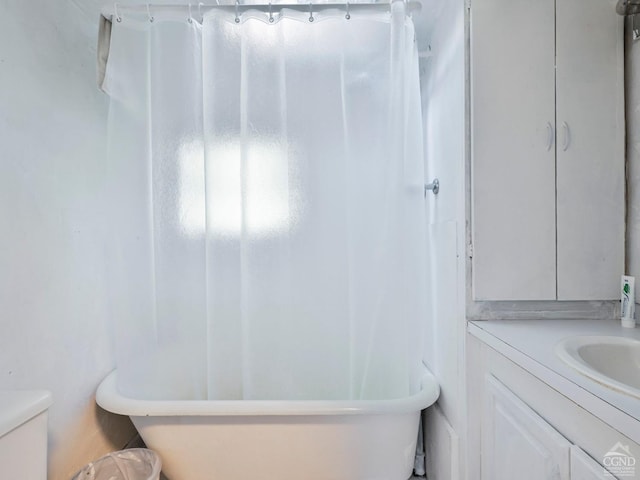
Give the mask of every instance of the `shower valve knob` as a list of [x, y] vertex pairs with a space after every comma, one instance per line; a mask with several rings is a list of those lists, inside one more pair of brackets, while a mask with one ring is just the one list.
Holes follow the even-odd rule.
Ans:
[[435, 196], [439, 193], [439, 181], [436, 177], [436, 179], [434, 179], [432, 183], [426, 184], [425, 183], [424, 190], [424, 195], [426, 198], [427, 191], [431, 190]]

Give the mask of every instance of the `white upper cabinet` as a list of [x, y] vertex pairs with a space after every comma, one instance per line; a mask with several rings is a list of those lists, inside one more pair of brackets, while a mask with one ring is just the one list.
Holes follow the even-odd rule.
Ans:
[[620, 278], [624, 268], [624, 236], [625, 206], [624, 149], [623, 19], [615, 13], [615, 2], [604, 0], [563, 0], [556, 3], [557, 30], [556, 39], [557, 70], [556, 77], [556, 106], [558, 141], [557, 156], [557, 258], [558, 300], [620, 299]]
[[615, 14], [615, 0], [471, 0], [471, 90], [473, 294], [475, 300], [604, 300], [617, 298], [624, 260], [624, 154], [623, 49], [622, 18]]
[[472, 117], [472, 164], [473, 282], [475, 299], [501, 300], [555, 298], [556, 291], [555, 268], [556, 264], [555, 211], [555, 153], [553, 133], [555, 127], [554, 18], [554, 0], [473, 0], [472, 4], [471, 33]]

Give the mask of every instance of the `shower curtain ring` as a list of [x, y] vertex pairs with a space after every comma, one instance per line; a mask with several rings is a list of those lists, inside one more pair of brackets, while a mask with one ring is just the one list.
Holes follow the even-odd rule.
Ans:
[[154, 18], [151, 14], [150, 4], [148, 3], [147, 2], [146, 6], [148, 17], [148, 18], [151, 23], [154, 22]]
[[350, 8], [349, 1], [347, 0], [346, 3], [346, 13], [345, 17], [348, 21], [351, 17], [350, 12]]
[[122, 17], [119, 15], [118, 10], [118, 4], [116, 3], [114, 3], [114, 16], [116, 20], [118, 23], [122, 22]]
[[409, 0], [403, 0], [404, 8], [404, 10], [410, 19], [414, 18], [413, 17], [413, 13], [411, 9], [409, 7]]
[[236, 0], [235, 3], [235, 23], [240, 23], [239, 12], [239, 0]]
[[309, 2], [309, 11], [310, 15], [309, 18], [309, 22], [313, 22], [314, 20], [312, 6], [312, 2]]
[[269, 22], [272, 23], [274, 22], [274, 20], [272, 12], [272, 4], [270, 0], [268, 4]]
[[204, 18], [202, 13], [201, 8], [204, 4], [201, 2], [199, 2], [198, 5], [198, 16], [199, 16], [201, 20], [201, 24], [203, 22]]

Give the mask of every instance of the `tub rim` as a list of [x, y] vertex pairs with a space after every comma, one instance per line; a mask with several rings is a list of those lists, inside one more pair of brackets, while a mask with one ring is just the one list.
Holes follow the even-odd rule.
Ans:
[[150, 416], [236, 416], [347, 415], [390, 414], [417, 412], [433, 404], [438, 399], [440, 392], [439, 384], [431, 372], [425, 366], [421, 380], [421, 391], [404, 398], [381, 400], [325, 400], [321, 401], [307, 400], [144, 400], [127, 397], [117, 391], [117, 370], [113, 370], [100, 384], [96, 393], [96, 403], [103, 409], [113, 413], [135, 417]]

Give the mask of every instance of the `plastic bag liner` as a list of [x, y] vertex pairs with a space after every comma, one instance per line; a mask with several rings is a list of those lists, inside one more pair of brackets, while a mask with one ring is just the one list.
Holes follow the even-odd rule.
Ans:
[[157, 454], [152, 450], [141, 448], [117, 451], [108, 454], [95, 461], [88, 464], [79, 471], [71, 480], [158, 480], [161, 472], [161, 461]]

